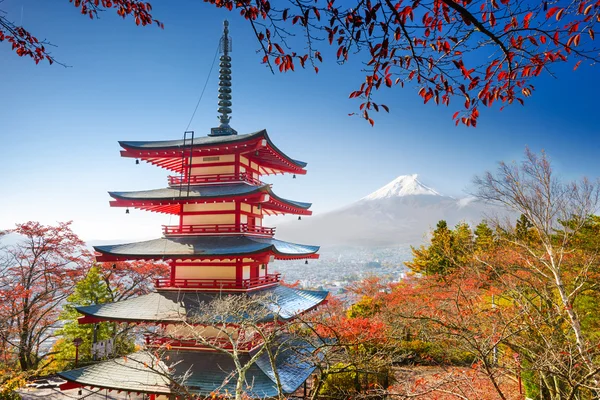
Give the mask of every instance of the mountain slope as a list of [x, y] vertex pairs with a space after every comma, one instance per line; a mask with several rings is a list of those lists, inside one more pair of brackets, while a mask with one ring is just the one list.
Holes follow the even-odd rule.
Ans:
[[463, 221], [476, 224], [483, 219], [486, 213], [493, 213], [499, 211], [473, 198], [456, 199], [442, 195], [433, 189], [422, 184], [416, 174], [401, 176], [367, 196], [343, 208], [295, 222], [280, 225], [277, 230], [277, 237], [284, 240], [306, 243], [314, 243], [326, 246], [342, 246], [346, 245], [372, 247], [422, 243], [429, 232], [442, 218], [451, 226]]
[[412, 175], [401, 175], [386, 185], [365, 197], [361, 200], [374, 200], [386, 198], [407, 196], [410, 195], [432, 195], [439, 196], [440, 194], [434, 190], [424, 185], [417, 179], [418, 175], [413, 173]]

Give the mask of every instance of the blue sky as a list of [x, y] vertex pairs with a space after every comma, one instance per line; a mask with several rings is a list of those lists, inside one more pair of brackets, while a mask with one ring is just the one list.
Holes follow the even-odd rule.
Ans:
[[[165, 186], [168, 173], [144, 163], [140, 165], [119, 156], [118, 140], [156, 140], [182, 137], [208, 75], [222, 29], [222, 20], [228, 17], [233, 44], [233, 127], [243, 134], [266, 128], [277, 146], [291, 156], [308, 162], [308, 175], [293, 180], [291, 176], [267, 178], [278, 194], [293, 199], [312, 202], [315, 213], [324, 212], [357, 200], [402, 174], [418, 173], [422, 182], [447, 195], [464, 196], [474, 175], [495, 168], [496, 161], [520, 159], [525, 146], [548, 152], [560, 174], [567, 178], [600, 176], [598, 157], [600, 146], [597, 95], [600, 91], [599, 70], [584, 64], [575, 72], [567, 65], [554, 68], [557, 78], [545, 76], [533, 82], [537, 89], [524, 108], [518, 105], [499, 110], [483, 110], [477, 129], [454, 126], [451, 116], [457, 108], [423, 105], [414, 88], [381, 90], [378, 100], [391, 108], [391, 114], [377, 114], [375, 127], [347, 114], [356, 111], [359, 104], [347, 97], [361, 82], [360, 64], [336, 65], [332, 48], [324, 47], [325, 62], [317, 75], [310, 70], [274, 75], [263, 65], [249, 26], [237, 14], [225, 12], [198, 0], [154, 1], [154, 15], [165, 24], [165, 29], [138, 27], [130, 20], [123, 21], [111, 12], [94, 21], [80, 15], [68, 1], [6, 0], [0, 6], [12, 20], [57, 45], [52, 54], [71, 68], [35, 63], [16, 56], [7, 44], [0, 44], [0, 157], [4, 167], [0, 177], [0, 229], [11, 227], [16, 222], [37, 220], [48, 223], [73, 219], [75, 231], [86, 240], [138, 239], [159, 236], [159, 225], [169, 223], [169, 217], [138, 211], [125, 215], [123, 209], [110, 209], [107, 190], [139, 190]], [[203, 136], [217, 124], [217, 74], [214, 70], [190, 129]]]

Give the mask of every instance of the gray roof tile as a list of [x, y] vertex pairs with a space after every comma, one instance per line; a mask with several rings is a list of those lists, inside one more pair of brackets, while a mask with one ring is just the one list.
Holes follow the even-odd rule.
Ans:
[[[73, 370], [58, 373], [65, 379], [85, 385], [120, 390], [162, 394], [177, 393], [171, 380], [186, 387], [190, 392], [201, 395], [209, 395], [214, 392], [235, 392], [236, 374], [233, 360], [230, 355], [214, 352], [184, 351], [170, 350], [162, 356], [164, 363], [159, 363], [153, 354], [146, 352], [134, 353], [126, 358], [122, 357]], [[294, 393], [316, 368], [302, 355], [313, 351], [305, 342], [296, 341], [284, 343], [276, 358], [276, 366], [284, 393]], [[246, 392], [250, 397], [257, 398], [274, 397], [278, 394], [273, 369], [265, 351], [249, 369], [246, 375]], [[242, 364], [246, 364], [251, 356], [242, 354], [239, 359]]]
[[[109, 303], [90, 306], [77, 307], [77, 310], [83, 314], [103, 319], [124, 321], [169, 322], [178, 322], [187, 317], [192, 319], [197, 315], [202, 304], [209, 302], [216, 296], [223, 296], [223, 293], [160, 291], [113, 303]], [[270, 301], [264, 305], [271, 313], [279, 315], [279, 319], [288, 320], [299, 314], [316, 306], [326, 299], [328, 291], [315, 291], [296, 289], [281, 285], [247, 293], [227, 294], [238, 296], [251, 296], [268, 294]]]
[[138, 257], [151, 258], [193, 256], [214, 256], [241, 256], [271, 251], [276, 255], [289, 256], [307, 256], [315, 253], [319, 250], [319, 246], [302, 245], [286, 242], [271, 238], [262, 238], [239, 235], [234, 236], [211, 236], [167, 237], [146, 241], [122, 244], [94, 246], [95, 251], [116, 256], [138, 258]]
[[140, 191], [120, 192], [115, 191], [108, 193], [114, 198], [129, 200], [164, 200], [187, 199], [198, 199], [230, 197], [256, 193], [261, 191], [269, 194], [274, 198], [285, 203], [301, 208], [306, 209], [310, 208], [311, 203], [302, 202], [285, 199], [278, 196], [273, 193], [269, 185], [260, 186], [256, 186], [245, 183], [237, 184], [208, 185], [202, 186], [190, 186], [189, 191], [187, 187], [181, 188], [164, 188]]

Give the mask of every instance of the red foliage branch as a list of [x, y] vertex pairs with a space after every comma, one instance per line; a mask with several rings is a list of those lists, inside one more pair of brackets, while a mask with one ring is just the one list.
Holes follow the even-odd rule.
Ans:
[[153, 283], [155, 278], [165, 276], [169, 271], [170, 267], [167, 263], [142, 260], [134, 261], [110, 263], [106, 262], [100, 264], [105, 282], [111, 291], [112, 301], [118, 301], [148, 293], [153, 290]]
[[[336, 48], [335, 59], [342, 65], [352, 56], [366, 55], [365, 79], [349, 97], [360, 99], [361, 116], [373, 124], [370, 111], [390, 110], [387, 106], [371, 101], [374, 91], [412, 82], [425, 103], [432, 102], [448, 106], [453, 98], [459, 98], [464, 107], [453, 114], [454, 120], [467, 126], [476, 126], [481, 106], [490, 107], [497, 102], [503, 104], [524, 103], [524, 97], [530, 96], [534, 88], [530, 81], [554, 64], [574, 59], [576, 69], [582, 60], [598, 61], [598, 48], [593, 46], [595, 25], [600, 21], [600, 1], [581, 0], [554, 5], [549, 9], [546, 1], [532, 3], [513, 0], [374, 0], [352, 2], [289, 0], [286, 8], [275, 9], [269, 0], [204, 0], [219, 8], [236, 9], [251, 25], [261, 45], [264, 63], [274, 64], [280, 72], [293, 71], [297, 62], [303, 68], [309, 60], [317, 73], [316, 62], [323, 62], [323, 55], [313, 44], [323, 40]], [[294, 52], [285, 40], [294, 35], [293, 28], [306, 38], [305, 50]]]
[[16, 350], [22, 370], [35, 369], [44, 356], [42, 348], [52, 336], [53, 327], [61, 310], [61, 304], [71, 292], [76, 283], [84, 277], [91, 262], [91, 255], [87, 250], [84, 243], [70, 230], [70, 222], [60, 223], [56, 226], [45, 226], [37, 222], [29, 222], [22, 224], [17, 224], [16, 228], [5, 232], [19, 235], [17, 244], [5, 247], [0, 254], [0, 331], [0, 341]]
[[[98, 12], [108, 9], [113, 9], [124, 19], [128, 16], [132, 16], [136, 24], [144, 26], [155, 24], [163, 29], [163, 24], [159, 21], [153, 18], [151, 13], [152, 7], [150, 3], [138, 0], [69, 0], [74, 6], [80, 10], [82, 15], [87, 15], [91, 19], [98, 18]], [[22, 26], [18, 26], [0, 14], [0, 42], [6, 41], [11, 44], [13, 50], [21, 57], [31, 57], [37, 65], [40, 61], [46, 60], [51, 64], [56, 62], [55, 58], [51, 55], [46, 47], [50, 44], [45, 41], [41, 41]]]

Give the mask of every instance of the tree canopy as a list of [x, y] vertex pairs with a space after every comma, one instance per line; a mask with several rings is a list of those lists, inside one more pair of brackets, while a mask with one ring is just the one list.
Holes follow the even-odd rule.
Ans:
[[37, 369], [49, 353], [50, 340], [54, 335], [55, 325], [63, 302], [69, 295], [79, 280], [84, 277], [87, 269], [91, 262], [91, 254], [86, 250], [84, 242], [70, 229], [70, 223], [60, 223], [55, 226], [45, 226], [35, 221], [21, 224], [17, 224], [16, 228], [5, 232], [18, 235], [16, 244], [6, 246], [0, 250], [0, 297], [3, 301], [0, 305], [0, 341], [3, 345], [3, 350], [11, 354], [16, 353], [20, 368], [25, 371]]
[[[363, 63], [364, 79], [356, 83], [356, 88], [349, 96], [359, 101], [359, 114], [373, 125], [372, 111], [389, 111], [389, 107], [376, 101], [375, 93], [381, 88], [403, 87], [410, 84], [425, 103], [451, 105], [457, 111], [452, 115], [456, 123], [475, 127], [482, 107], [520, 103], [534, 92], [533, 80], [543, 73], [551, 73], [554, 64], [570, 61], [575, 69], [584, 61], [593, 64], [600, 59], [599, 49], [595, 44], [595, 30], [600, 18], [600, 0], [557, 1], [483, 0], [376, 0], [343, 2], [334, 0], [306, 0], [272, 3], [268, 0], [204, 0], [216, 7], [236, 12], [250, 24], [258, 40], [262, 61], [274, 71], [293, 71], [296, 66], [304, 67], [311, 66], [317, 73], [319, 63], [333, 59], [341, 65], [354, 58]], [[95, 19], [101, 10], [113, 9], [122, 17], [132, 16], [138, 25], [163, 24], [153, 18], [151, 4], [136, 0], [69, 0], [85, 15]], [[35, 61], [55, 61], [43, 43], [24, 28], [16, 25], [0, 14], [0, 40], [9, 42], [18, 55], [31, 57]], [[329, 54], [325, 48], [326, 42], [334, 48]]]

